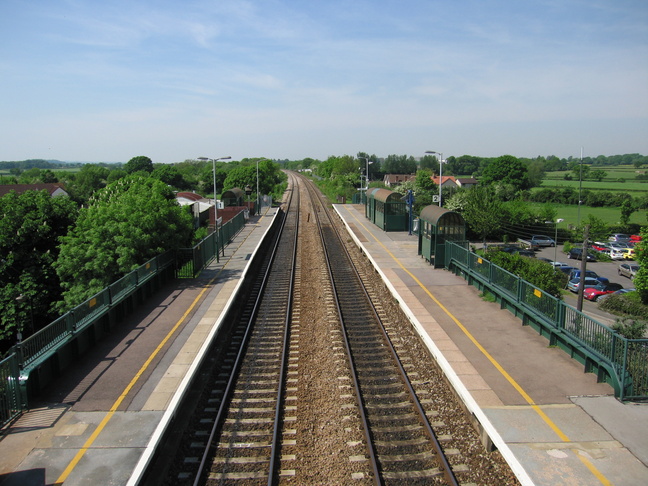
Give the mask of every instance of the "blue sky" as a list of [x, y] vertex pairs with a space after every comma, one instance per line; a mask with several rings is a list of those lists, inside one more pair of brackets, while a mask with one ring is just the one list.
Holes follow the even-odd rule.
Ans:
[[585, 156], [648, 152], [648, 3], [644, 0], [346, 0], [187, 1], [147, 0], [0, 0], [0, 161], [40, 158], [74, 161], [119, 162], [144, 154], [156, 162], [177, 162], [200, 156], [215, 157], [324, 158], [363, 151], [380, 156], [395, 154], [422, 155], [428, 149], [451, 155], [579, 156], [581, 147]]

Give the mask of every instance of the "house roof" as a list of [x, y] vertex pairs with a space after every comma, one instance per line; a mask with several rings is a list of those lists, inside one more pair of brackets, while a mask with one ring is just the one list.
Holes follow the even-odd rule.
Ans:
[[398, 184], [412, 180], [415, 180], [416, 175], [408, 174], [386, 174], [383, 179], [384, 184]]
[[478, 180], [474, 178], [457, 178], [457, 182], [461, 185], [468, 184], [478, 184]]
[[59, 183], [40, 183], [38, 184], [16, 184], [0, 185], [0, 197], [4, 196], [12, 191], [16, 192], [18, 194], [22, 194], [27, 191], [37, 191], [46, 190], [52, 196], [68, 195], [64, 188], [63, 184]]
[[[443, 176], [442, 179], [441, 185], [448, 185], [448, 182], [450, 182], [454, 185], [457, 185], [457, 181], [454, 176]], [[432, 176], [431, 178], [435, 184], [439, 185], [439, 177], [437, 176]]]

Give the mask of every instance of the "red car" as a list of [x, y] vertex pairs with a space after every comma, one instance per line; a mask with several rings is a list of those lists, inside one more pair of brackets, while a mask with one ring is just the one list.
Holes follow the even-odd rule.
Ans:
[[622, 285], [614, 283], [601, 283], [593, 287], [585, 288], [583, 292], [583, 297], [588, 300], [592, 301], [596, 301], [600, 296], [615, 292], [615, 291], [623, 289]]

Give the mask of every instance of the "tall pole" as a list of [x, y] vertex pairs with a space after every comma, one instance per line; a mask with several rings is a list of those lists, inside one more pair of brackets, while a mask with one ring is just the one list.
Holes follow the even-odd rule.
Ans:
[[260, 214], [260, 196], [259, 189], [260, 191], [259, 184], [259, 162], [263, 161], [267, 161], [270, 160], [265, 158], [261, 158], [257, 160], [256, 165], [256, 169], [257, 175], [256, 173], [257, 183], [257, 194], [256, 198], [257, 204], [257, 208], [255, 208], [256, 212], [256, 214]]
[[583, 306], [583, 295], [585, 282], [586, 266], [588, 250], [588, 246], [589, 232], [590, 226], [586, 225], [584, 229], [584, 238], [581, 255], [580, 276], [578, 289], [577, 302], [577, 310], [582, 312]]
[[582, 176], [583, 154], [583, 148], [581, 147], [580, 159], [579, 188], [578, 214], [577, 219], [577, 226], [580, 226], [580, 212], [582, 200]]
[[[198, 157], [198, 160], [207, 161], [211, 160], [213, 164], [213, 187], [214, 209], [214, 230], [216, 233], [215, 241], [216, 243], [216, 256], [218, 261], [218, 246], [219, 238], [218, 230], [217, 199], [216, 176], [216, 167], [215, 163], [219, 160], [227, 160], [231, 159], [231, 156], [227, 156], [225, 157], [214, 158], [202, 157]], [[224, 247], [223, 250], [224, 253]]]
[[555, 227], [555, 231], [554, 248], [555, 249], [554, 253], [554, 262], [558, 261], [557, 260], [557, 250], [558, 246], [557, 231], [557, 224], [558, 224], [564, 221], [564, 219], [558, 218], [554, 223]]
[[442, 176], [443, 154], [439, 152], [433, 151], [427, 151], [424, 153], [429, 154], [436, 154], [440, 156], [439, 163], [439, 187], [438, 204], [440, 208], [442, 205], [442, 185], [443, 183]]

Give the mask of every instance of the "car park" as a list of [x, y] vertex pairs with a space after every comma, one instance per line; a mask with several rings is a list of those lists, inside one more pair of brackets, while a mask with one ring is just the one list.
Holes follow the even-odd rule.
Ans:
[[601, 296], [615, 292], [624, 288], [622, 285], [615, 283], [610, 283], [606, 284], [602, 283], [597, 284], [599, 285], [593, 287], [585, 288], [583, 292], [583, 297], [588, 300], [593, 301], [597, 301]]
[[[568, 258], [570, 259], [574, 259], [581, 260], [582, 258], [582, 252], [583, 252], [582, 248], [572, 248], [568, 253]], [[592, 254], [588, 252], [586, 258], [587, 261], [596, 261], [596, 257]]]
[[[578, 292], [579, 287], [580, 283], [580, 277], [572, 278], [568, 283], [567, 287], [570, 291], [575, 293]], [[584, 288], [597, 287], [601, 282], [595, 278], [585, 277], [584, 284]]]
[[554, 247], [556, 243], [553, 239], [547, 236], [539, 235], [533, 235], [530, 240], [532, 247]]
[[622, 276], [632, 279], [634, 278], [640, 267], [638, 264], [628, 263], [624, 263], [618, 266], [618, 274]]

